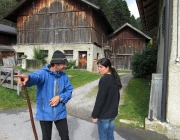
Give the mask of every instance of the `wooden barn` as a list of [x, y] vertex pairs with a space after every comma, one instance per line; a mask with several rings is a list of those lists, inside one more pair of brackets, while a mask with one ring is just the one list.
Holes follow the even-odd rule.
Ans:
[[16, 44], [17, 38], [16, 40], [17, 36], [17, 32], [15, 28], [13, 27], [8, 26], [0, 24], [0, 65], [4, 65], [3, 62], [3, 58], [5, 58], [15, 56], [15, 51], [12, 47], [12, 45]]
[[3, 16], [3, 18], [17, 23], [17, 44], [12, 47], [18, 52], [18, 57], [25, 53], [28, 56], [27, 59], [32, 59], [33, 55], [33, 48], [38, 47], [44, 51], [46, 55], [47, 62], [50, 62], [52, 55], [55, 50], [60, 50], [65, 53], [65, 54], [69, 60], [76, 60], [76, 64], [79, 65], [79, 68], [86, 69], [93, 72], [93, 66], [94, 60], [99, 58], [104, 57], [104, 50], [102, 49], [108, 42], [107, 36], [114, 31], [105, 16], [98, 6], [91, 3], [85, 0], [21, 0], [17, 5]]
[[109, 39], [110, 45], [112, 49], [112, 55], [111, 57], [113, 65], [116, 69], [131, 69], [130, 63], [131, 65], [131, 59], [132, 55], [136, 52], [142, 52], [143, 49], [151, 39], [150, 37], [145, 34], [128, 23], [125, 23], [125, 24], [111, 34], [109, 35]]

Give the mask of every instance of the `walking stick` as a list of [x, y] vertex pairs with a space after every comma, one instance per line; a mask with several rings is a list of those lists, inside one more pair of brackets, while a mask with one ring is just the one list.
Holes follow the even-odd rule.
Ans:
[[31, 124], [33, 129], [35, 140], [38, 140], [38, 138], [35, 126], [33, 116], [31, 105], [30, 101], [27, 90], [25, 85], [23, 85], [24, 91], [28, 105], [29, 112], [30, 114]]

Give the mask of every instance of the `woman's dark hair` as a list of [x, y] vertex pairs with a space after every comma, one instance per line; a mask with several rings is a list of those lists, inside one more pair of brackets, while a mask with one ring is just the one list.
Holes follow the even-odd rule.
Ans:
[[116, 82], [120, 89], [122, 88], [122, 86], [120, 78], [116, 70], [114, 70], [116, 69], [111, 66], [111, 61], [107, 58], [103, 58], [99, 60], [98, 59], [97, 65], [100, 64], [104, 66], [105, 67], [109, 67], [109, 69]]

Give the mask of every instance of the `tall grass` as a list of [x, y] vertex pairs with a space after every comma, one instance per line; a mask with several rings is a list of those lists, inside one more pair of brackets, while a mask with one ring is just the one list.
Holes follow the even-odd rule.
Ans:
[[150, 79], [136, 78], [132, 78], [125, 89], [122, 97], [124, 101], [123, 105], [121, 105], [119, 109], [119, 113], [116, 119], [116, 124], [123, 125], [119, 120], [121, 119], [128, 120], [136, 121], [138, 123], [134, 124], [130, 124], [133, 126], [131, 127], [137, 127], [144, 126], [145, 117], [149, 116], [148, 115], [148, 111], [150, 92]]

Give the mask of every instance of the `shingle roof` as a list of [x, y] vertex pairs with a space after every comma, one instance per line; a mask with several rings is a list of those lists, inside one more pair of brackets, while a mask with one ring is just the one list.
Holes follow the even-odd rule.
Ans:
[[1, 24], [0, 25], [0, 32], [2, 32], [8, 34], [12, 34], [17, 35], [17, 31], [16, 28], [8, 26]]

